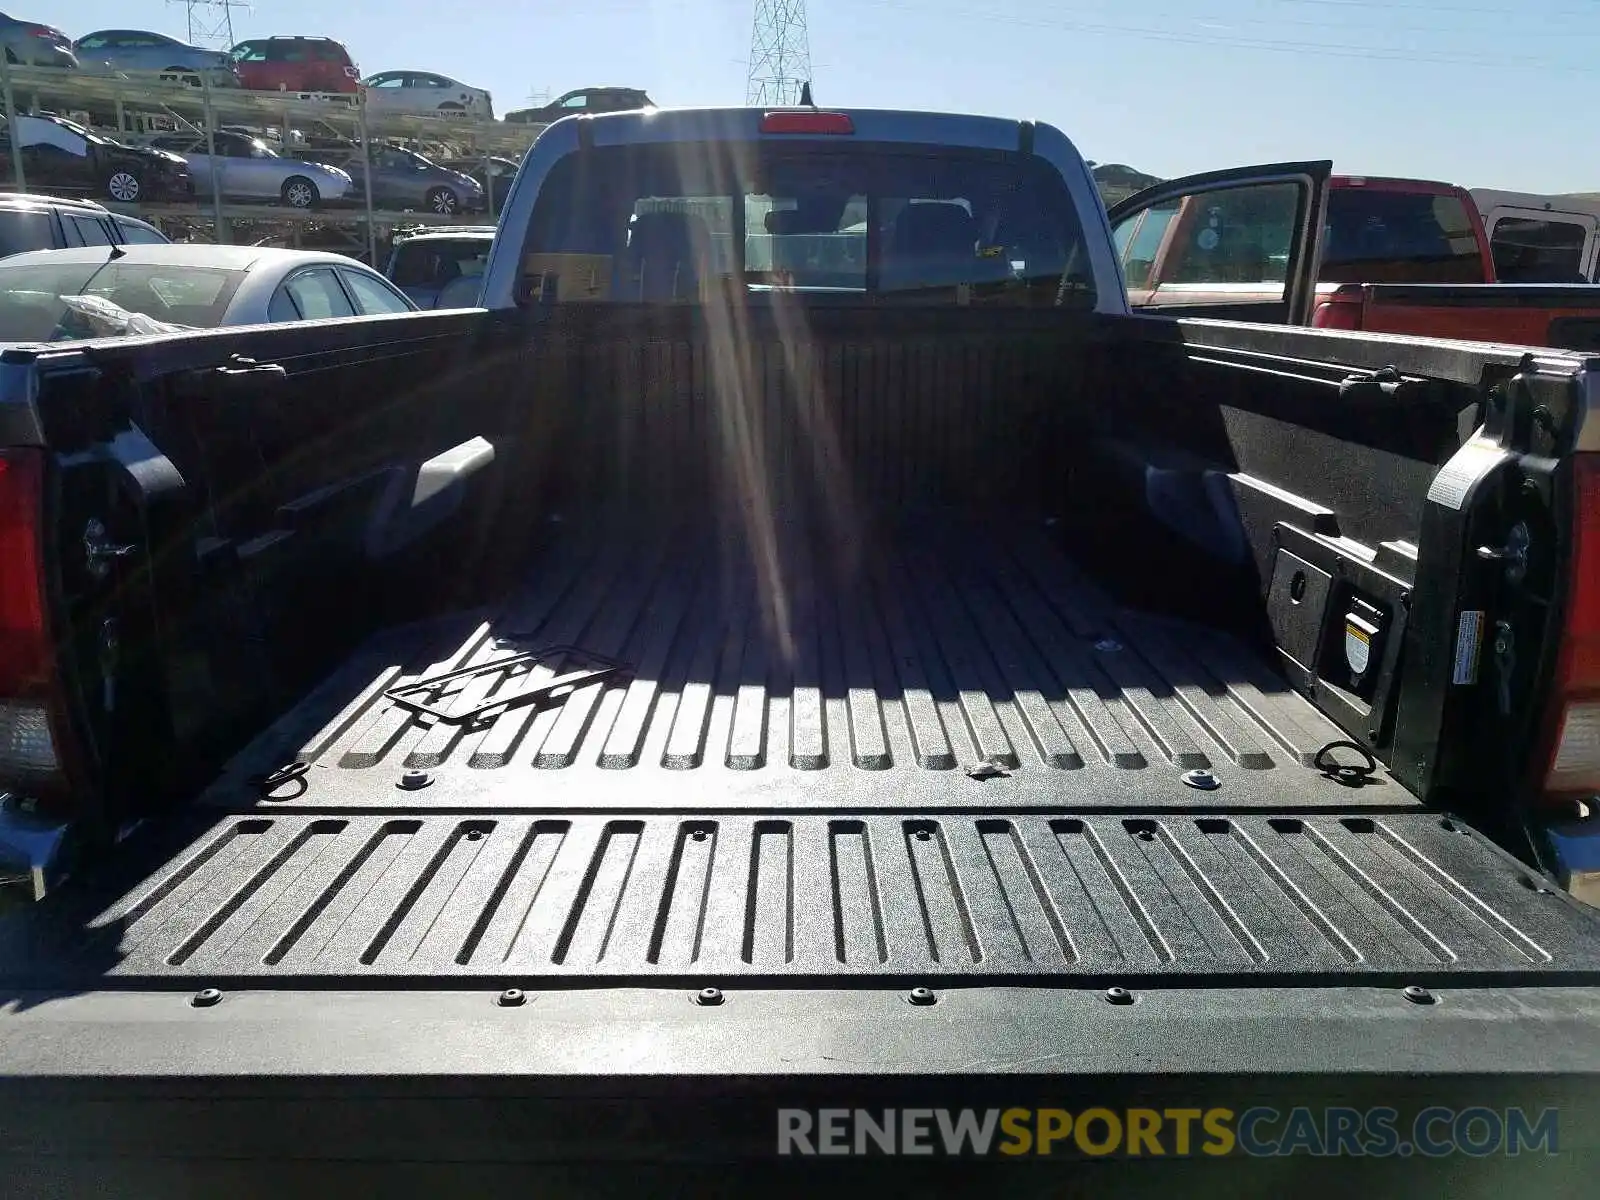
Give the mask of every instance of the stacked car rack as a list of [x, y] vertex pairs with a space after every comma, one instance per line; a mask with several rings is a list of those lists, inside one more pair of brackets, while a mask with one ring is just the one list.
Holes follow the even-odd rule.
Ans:
[[[369, 113], [360, 96], [256, 91], [213, 87], [203, 78], [157, 73], [67, 71], [0, 63], [0, 87], [7, 124], [18, 114], [51, 111], [123, 140], [162, 131], [215, 131], [226, 126], [243, 126], [279, 137], [285, 153], [294, 153], [295, 137], [367, 143], [369, 139], [400, 141], [424, 153], [457, 158], [522, 155], [544, 127], [480, 119], [464, 115], [418, 116]], [[316, 244], [376, 261], [378, 241], [388, 239], [394, 229], [426, 220], [427, 224], [484, 224], [484, 215], [448, 216], [374, 210], [369, 190], [354, 208], [301, 210], [265, 204], [231, 204], [208, 187], [198, 188], [213, 195], [197, 204], [122, 204], [97, 196], [106, 205], [150, 221], [177, 239], [227, 242], [278, 241], [288, 245]], [[11, 167], [16, 191], [29, 190], [24, 164], [15, 144]], [[495, 217], [491, 194], [489, 220]]]

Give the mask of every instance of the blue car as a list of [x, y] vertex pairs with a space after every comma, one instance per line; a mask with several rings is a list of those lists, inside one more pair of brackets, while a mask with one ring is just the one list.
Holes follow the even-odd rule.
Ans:
[[215, 87], [239, 87], [240, 82], [236, 65], [228, 52], [197, 47], [155, 32], [132, 30], [102, 30], [80, 37], [73, 45], [80, 67], [86, 70], [106, 70], [124, 72], [155, 72], [197, 83], [203, 79]]
[[9, 63], [27, 66], [55, 67], [73, 69], [79, 66], [71, 42], [64, 33], [54, 27], [38, 22], [19, 19], [0, 12], [0, 42]]

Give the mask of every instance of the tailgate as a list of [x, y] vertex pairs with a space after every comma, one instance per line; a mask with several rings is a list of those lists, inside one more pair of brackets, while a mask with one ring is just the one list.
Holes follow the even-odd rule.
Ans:
[[[1048, 1194], [1131, 1155], [1117, 1194], [1278, 1194], [1286, 1180], [1378, 1182], [1378, 1194], [1456, 1194], [1462, 1177], [1487, 1194], [1586, 1194], [1597, 1157], [1589, 1113], [1600, 1089], [1600, 992], [1594, 914], [1536, 884], [1488, 842], [1437, 815], [1092, 815], [944, 813], [907, 816], [436, 813], [227, 815], [180, 846], [143, 882], [99, 880], [99, 898], [64, 891], [4, 929], [5, 1000], [0, 1016], [0, 1164], [32, 1194], [325, 1194], [335, 1182], [390, 1194], [447, 1195], [520, 1185], [537, 1169], [543, 1195], [815, 1195], [807, 1164], [830, 1163], [833, 1181], [921, 1195]], [[1301, 1109], [1316, 1129], [1388, 1116], [1395, 1137], [1315, 1164], [1291, 1162], [1290, 1127]], [[1412, 1139], [1454, 1131], [1457, 1114], [1540, 1130], [1531, 1146], [1410, 1158]], [[1076, 1113], [1093, 1135], [1045, 1144], [997, 1136], [980, 1151], [943, 1138], [934, 1121], [994, 1123], [1001, 1111], [1026, 1130]], [[850, 1145], [863, 1115], [931, 1128], [919, 1147]], [[779, 1141], [796, 1120], [817, 1135], [797, 1150]], [[1138, 1119], [1150, 1134], [1144, 1147], [1122, 1136]], [[820, 1128], [843, 1133], [819, 1161]]]
[[21, 987], [416, 986], [723, 985], [816, 982], [1177, 986], [1222, 982], [1294, 985], [1600, 983], [1600, 922], [1594, 912], [1546, 886], [1481, 836], [1439, 814], [1065, 814], [991, 812], [880, 815], [383, 813], [229, 815], [165, 853], [166, 864], [146, 878], [109, 879], [8, 927], [0, 952], [4, 975]]

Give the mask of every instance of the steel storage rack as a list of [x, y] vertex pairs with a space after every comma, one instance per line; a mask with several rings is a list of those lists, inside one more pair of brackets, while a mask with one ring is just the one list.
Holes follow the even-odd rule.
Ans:
[[[367, 144], [371, 141], [396, 141], [427, 154], [457, 158], [520, 157], [545, 127], [466, 117], [371, 114], [359, 95], [254, 91], [213, 87], [204, 77], [164, 73], [70, 71], [0, 63], [0, 89], [7, 126], [19, 113], [50, 112], [73, 118], [88, 127], [121, 138], [175, 131], [210, 137], [225, 126], [242, 126], [276, 138], [287, 153], [296, 151], [295, 139]], [[484, 224], [484, 216], [464, 214], [454, 217], [373, 209], [370, 182], [358, 208], [301, 210], [267, 204], [230, 204], [215, 187], [198, 189], [211, 195], [194, 205], [165, 203], [121, 204], [107, 197], [96, 197], [109, 207], [150, 221], [175, 238], [224, 242], [280, 240], [292, 246], [312, 242], [378, 262], [378, 241], [388, 239], [396, 228], [413, 225]], [[30, 190], [19, 145], [12, 139], [11, 166], [14, 191]], [[489, 221], [495, 219], [493, 188], [486, 189]]]

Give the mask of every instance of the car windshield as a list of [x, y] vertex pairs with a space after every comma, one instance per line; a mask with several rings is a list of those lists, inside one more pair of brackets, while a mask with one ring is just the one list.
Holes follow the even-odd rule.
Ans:
[[937, 155], [864, 144], [827, 149], [684, 144], [604, 148], [562, 159], [542, 188], [532, 220], [524, 284], [548, 299], [632, 302], [700, 301], [709, 289], [743, 285], [746, 291], [800, 290], [940, 303], [1092, 307], [1094, 293], [1075, 207], [1054, 169], [1029, 155], [942, 149]]
[[189, 265], [130, 264], [109, 259], [97, 262], [34, 262], [22, 264], [0, 263], [0, 342], [64, 341], [107, 335], [111, 330], [94, 315], [105, 307], [94, 305], [95, 313], [70, 303], [65, 297], [96, 297], [119, 309], [177, 325], [209, 328], [220, 323], [231, 298], [243, 277], [244, 271]]
[[66, 129], [78, 135], [95, 144], [112, 144], [110, 139], [66, 118], [53, 115], [37, 115], [36, 119], [47, 121]]
[[390, 271], [390, 281], [401, 287], [418, 287], [441, 286], [460, 276], [484, 274], [491, 242], [486, 239], [469, 239], [455, 240], [430, 238], [409, 240], [396, 248]]

